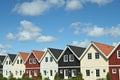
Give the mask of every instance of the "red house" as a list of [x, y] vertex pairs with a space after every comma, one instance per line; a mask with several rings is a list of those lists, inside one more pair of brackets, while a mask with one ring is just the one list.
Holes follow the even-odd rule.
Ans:
[[31, 52], [26, 60], [25, 65], [26, 66], [25, 75], [29, 77], [36, 78], [38, 73], [40, 73], [40, 61], [44, 53], [43, 51], [32, 50], [32, 52]]
[[111, 52], [109, 56], [108, 57], [109, 61], [109, 65], [110, 79], [113, 80], [120, 80], [120, 44], [119, 42]]

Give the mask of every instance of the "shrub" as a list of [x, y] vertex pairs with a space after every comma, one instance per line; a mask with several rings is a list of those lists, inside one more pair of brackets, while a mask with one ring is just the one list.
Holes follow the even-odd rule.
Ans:
[[41, 73], [38, 73], [37, 76], [37, 80], [42, 80], [42, 76]]
[[49, 77], [45, 77], [47, 78], [44, 78], [44, 80], [50, 80]]
[[56, 73], [54, 79], [55, 80], [61, 80], [59, 75], [60, 74]]
[[79, 72], [77, 75], [76, 80], [84, 80], [83, 77], [82, 73]]
[[100, 79], [96, 79], [99, 80], [107, 80], [104, 78], [98, 78]]
[[106, 79], [109, 80], [110, 80], [110, 74], [111, 73], [107, 72]]

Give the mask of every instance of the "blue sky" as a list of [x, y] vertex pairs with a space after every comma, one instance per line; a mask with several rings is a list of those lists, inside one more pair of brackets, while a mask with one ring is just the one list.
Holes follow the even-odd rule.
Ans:
[[29, 52], [32, 50], [44, 50], [44, 49], [49, 47], [53, 48], [57, 48], [64, 49], [68, 44], [70, 45], [74, 45], [78, 46], [85, 47], [91, 42], [89, 41], [95, 41], [111, 45], [114, 45], [120, 41], [120, 0], [13, 0], [1, 0], [0, 3], [0, 33], [0, 54], [9, 53], [14, 53], [16, 54], [21, 51], [25, 52]]

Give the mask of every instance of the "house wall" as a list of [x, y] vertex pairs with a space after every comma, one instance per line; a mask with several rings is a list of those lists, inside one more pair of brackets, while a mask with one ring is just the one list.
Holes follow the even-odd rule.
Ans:
[[[35, 78], [38, 77], [33, 74], [35, 74], [34, 71], [36, 70], [38, 74], [40, 71], [40, 64], [37, 60], [37, 63], [35, 64], [32, 62], [32, 64], [29, 63], [29, 60], [31, 57], [33, 62], [33, 59], [36, 57], [32, 54], [31, 54], [28, 59], [26, 63], [25, 64], [26, 70], [25, 71], [25, 75], [31, 77]], [[32, 76], [29, 75], [31, 70], [32, 74]]]
[[[59, 61], [58, 62], [58, 66], [59, 70], [58, 68], [59, 71], [58, 71], [61, 78], [65, 79], [65, 78], [64, 74], [65, 76], [64, 70], [68, 69], [69, 73], [68, 75], [70, 75], [67, 77], [72, 77], [71, 73], [72, 75], [71, 71], [72, 72], [71, 70], [73, 69], [76, 70], [76, 75], [79, 71], [80, 73], [80, 62], [74, 55], [74, 61], [72, 62], [69, 61], [69, 55], [72, 54], [74, 54], [67, 48], [63, 55], [61, 57]], [[68, 55], [68, 62], [64, 62], [64, 55]], [[62, 71], [62, 72], [61, 73], [61, 71]]]
[[[49, 77], [50, 80], [54, 80], [55, 75], [58, 71], [58, 65], [54, 58], [53, 59], [52, 63], [50, 60], [50, 56], [51, 58], [52, 56], [48, 50], [46, 53], [46, 54], [42, 60], [40, 66], [41, 64], [41, 69], [40, 67], [41, 71], [40, 70], [43, 80], [45, 77]], [[48, 57], [48, 62], [45, 61], [46, 57]], [[50, 70], [52, 70], [52, 75], [50, 74]], [[45, 74], [44, 70], [45, 72], [46, 70], [46, 76]]]
[[[20, 56], [18, 56], [17, 59], [16, 59], [14, 64], [13, 65], [13, 76], [16, 78], [22, 78], [22, 76], [25, 72], [25, 66], [23, 61]], [[19, 63], [17, 65], [17, 62], [19, 59]], [[22, 65], [20, 62], [22, 60]]]
[[[90, 46], [90, 47], [82, 58], [81, 61], [81, 71], [83, 75], [84, 80], [95, 80], [99, 78], [106, 78], [106, 75], [108, 71], [108, 61], [104, 58], [102, 54], [100, 53], [100, 58], [99, 59], [95, 59], [95, 53], [98, 52], [99, 52], [95, 47], [92, 46], [94, 45]], [[99, 69], [100, 71], [100, 77], [96, 77], [96, 69]], [[92, 53], [92, 59], [88, 59], [88, 53]], [[86, 70], [90, 70], [90, 76], [86, 76]]]
[[[111, 77], [110, 75], [111, 79], [112, 80], [120, 80], [119, 78], [120, 72], [119, 74], [120, 64], [120, 59], [117, 58], [117, 51], [120, 50], [120, 46], [119, 45], [110, 57], [109, 60], [109, 69], [110, 73]], [[112, 73], [112, 69], [116, 69], [116, 73]]]
[[[13, 69], [11, 60], [10, 60], [8, 56], [4, 64], [3, 65], [3, 77], [9, 78], [7, 77], [9, 77], [12, 72], [13, 74]], [[5, 63], [8, 62], [8, 64]], [[10, 61], [10, 65], [9, 63]]]

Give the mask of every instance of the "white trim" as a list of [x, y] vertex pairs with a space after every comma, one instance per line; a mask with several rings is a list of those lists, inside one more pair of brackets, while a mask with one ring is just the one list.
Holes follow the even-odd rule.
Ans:
[[109, 65], [109, 67], [120, 67], [120, 65]]
[[68, 55], [64, 55], [63, 58], [63, 62], [68, 62]]
[[[69, 60], [70, 62], [74, 62], [74, 55], [73, 54], [69, 54]], [[73, 60], [71, 60], [72, 58], [73, 56]]]
[[116, 74], [117, 72], [116, 68], [113, 68], [112, 70], [112, 74]]
[[117, 50], [117, 59], [120, 59], [119, 55], [118, 54], [120, 50]]
[[28, 69], [40, 69], [40, 67], [33, 67], [31, 68], [25, 68]]
[[110, 53], [107, 57], [108, 59], [110, 57], [120, 44], [120, 42], [118, 43], [117, 44]]
[[62, 67], [57, 67], [60, 68], [80, 68], [80, 66], [60, 66]]

